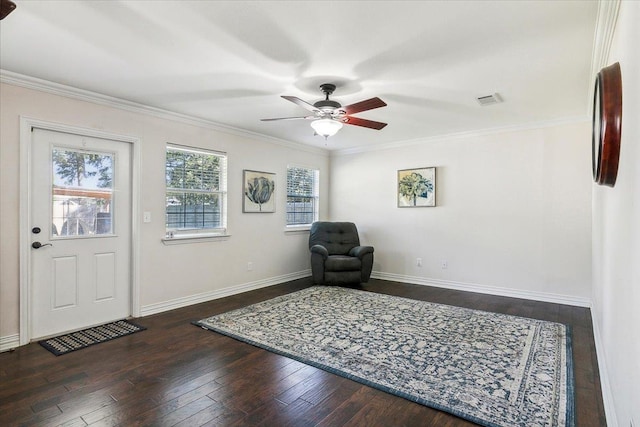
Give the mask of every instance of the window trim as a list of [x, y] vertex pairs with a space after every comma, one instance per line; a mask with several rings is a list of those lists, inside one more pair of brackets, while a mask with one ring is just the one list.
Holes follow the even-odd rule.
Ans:
[[[193, 242], [200, 242], [216, 240], [225, 240], [229, 238], [227, 223], [227, 198], [228, 192], [227, 188], [228, 156], [226, 152], [197, 147], [166, 143], [165, 152], [165, 207], [164, 211], [165, 217], [165, 235], [161, 240], [165, 245], [172, 244], [179, 244]], [[220, 198], [220, 227], [204, 228], [174, 229], [167, 228], [166, 219], [167, 212], [166, 199], [168, 193], [178, 191], [184, 191], [184, 189], [174, 188], [168, 187], [166, 181], [166, 173], [167, 169], [166, 164], [167, 159], [166, 154], [170, 150], [217, 156], [221, 159], [221, 164], [219, 180], [219, 190], [215, 191], [210, 191], [195, 189], [192, 193], [211, 194], [217, 194]]]
[[228, 234], [212, 234], [192, 235], [182, 234], [182, 235], [171, 237], [166, 237], [161, 239], [164, 245], [172, 245], [192, 243], [199, 243], [220, 241], [224, 241], [229, 239], [232, 236]]

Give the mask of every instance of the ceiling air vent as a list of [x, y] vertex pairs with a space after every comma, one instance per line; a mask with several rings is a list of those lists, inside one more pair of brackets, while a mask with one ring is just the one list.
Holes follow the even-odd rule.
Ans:
[[502, 99], [498, 93], [494, 93], [494, 94], [478, 97], [477, 98], [478, 103], [482, 106], [486, 106], [496, 104], [502, 102]]

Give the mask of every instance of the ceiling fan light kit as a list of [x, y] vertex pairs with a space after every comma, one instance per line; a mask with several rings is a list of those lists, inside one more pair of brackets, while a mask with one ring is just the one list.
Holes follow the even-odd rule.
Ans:
[[311, 126], [318, 135], [325, 137], [325, 139], [336, 134], [343, 126], [341, 122], [331, 119], [319, 119], [311, 122]]
[[329, 99], [329, 95], [333, 93], [336, 88], [335, 84], [325, 83], [319, 86], [321, 90], [325, 95], [325, 99], [318, 101], [313, 104], [308, 103], [294, 96], [283, 96], [281, 97], [300, 106], [305, 109], [314, 113], [310, 116], [292, 117], [265, 119], [260, 120], [265, 121], [291, 120], [300, 119], [312, 119], [311, 126], [314, 130], [316, 134], [322, 136], [326, 139], [334, 135], [346, 124], [378, 130], [383, 128], [388, 124], [350, 116], [352, 114], [386, 106], [385, 102], [376, 97], [343, 107], [340, 103]]

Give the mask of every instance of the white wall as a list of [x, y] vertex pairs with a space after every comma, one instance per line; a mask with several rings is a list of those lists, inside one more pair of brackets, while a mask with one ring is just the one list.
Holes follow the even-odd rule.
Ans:
[[618, 179], [614, 188], [593, 185], [593, 305], [592, 312], [602, 376], [605, 402], [609, 424], [613, 426], [628, 427], [632, 418], [636, 427], [640, 426], [640, 165], [640, 55], [638, 49], [640, 41], [640, 2], [622, 1], [608, 64], [620, 62], [622, 74], [623, 96], [622, 134]]
[[[582, 122], [534, 129], [432, 140], [381, 150], [351, 154], [339, 153], [331, 158], [330, 217], [334, 220], [352, 220], [357, 224], [365, 242], [376, 247], [374, 270], [377, 276], [416, 283], [432, 284], [461, 289], [576, 304], [587, 305], [591, 294], [591, 214], [590, 135], [588, 123]], [[437, 166], [437, 208], [396, 208], [397, 169]], [[416, 258], [423, 258], [423, 267], [416, 266]], [[448, 268], [442, 269], [441, 262], [447, 260]]]
[[[297, 274], [305, 274], [310, 267], [307, 245], [308, 233], [285, 233], [286, 168], [288, 164], [309, 166], [320, 169], [321, 185], [321, 217], [326, 218], [328, 210], [327, 197], [329, 160], [326, 151], [268, 142], [261, 138], [221, 132], [211, 126], [192, 124], [48, 93], [2, 83], [0, 87], [0, 191], [0, 344], [7, 343], [8, 337], [17, 337], [19, 329], [19, 176], [19, 130], [20, 116], [141, 138], [141, 211], [151, 211], [152, 223], [140, 223], [140, 294], [142, 310], [148, 312], [197, 296], [239, 286], [278, 282]], [[167, 142], [228, 152], [228, 228], [231, 238], [222, 241], [165, 246], [160, 240], [164, 235], [164, 170], [165, 148]], [[243, 168], [277, 173], [277, 212], [266, 214], [242, 214], [242, 174]], [[247, 271], [248, 261], [253, 262], [253, 271]]]

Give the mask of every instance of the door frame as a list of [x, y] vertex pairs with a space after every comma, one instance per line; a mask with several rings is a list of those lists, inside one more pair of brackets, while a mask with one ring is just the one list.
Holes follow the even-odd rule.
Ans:
[[82, 136], [106, 139], [131, 144], [131, 249], [130, 296], [130, 312], [133, 317], [140, 317], [140, 214], [140, 154], [141, 138], [118, 134], [92, 129], [46, 121], [28, 117], [20, 116], [20, 190], [19, 245], [20, 263], [19, 267], [20, 291], [19, 295], [20, 305], [19, 342], [21, 346], [29, 343], [32, 335], [31, 324], [32, 305], [31, 296], [32, 287], [31, 282], [31, 243], [32, 237], [29, 229], [30, 223], [32, 184], [31, 175], [32, 169], [31, 164], [33, 136], [31, 132], [33, 128], [66, 133]]

